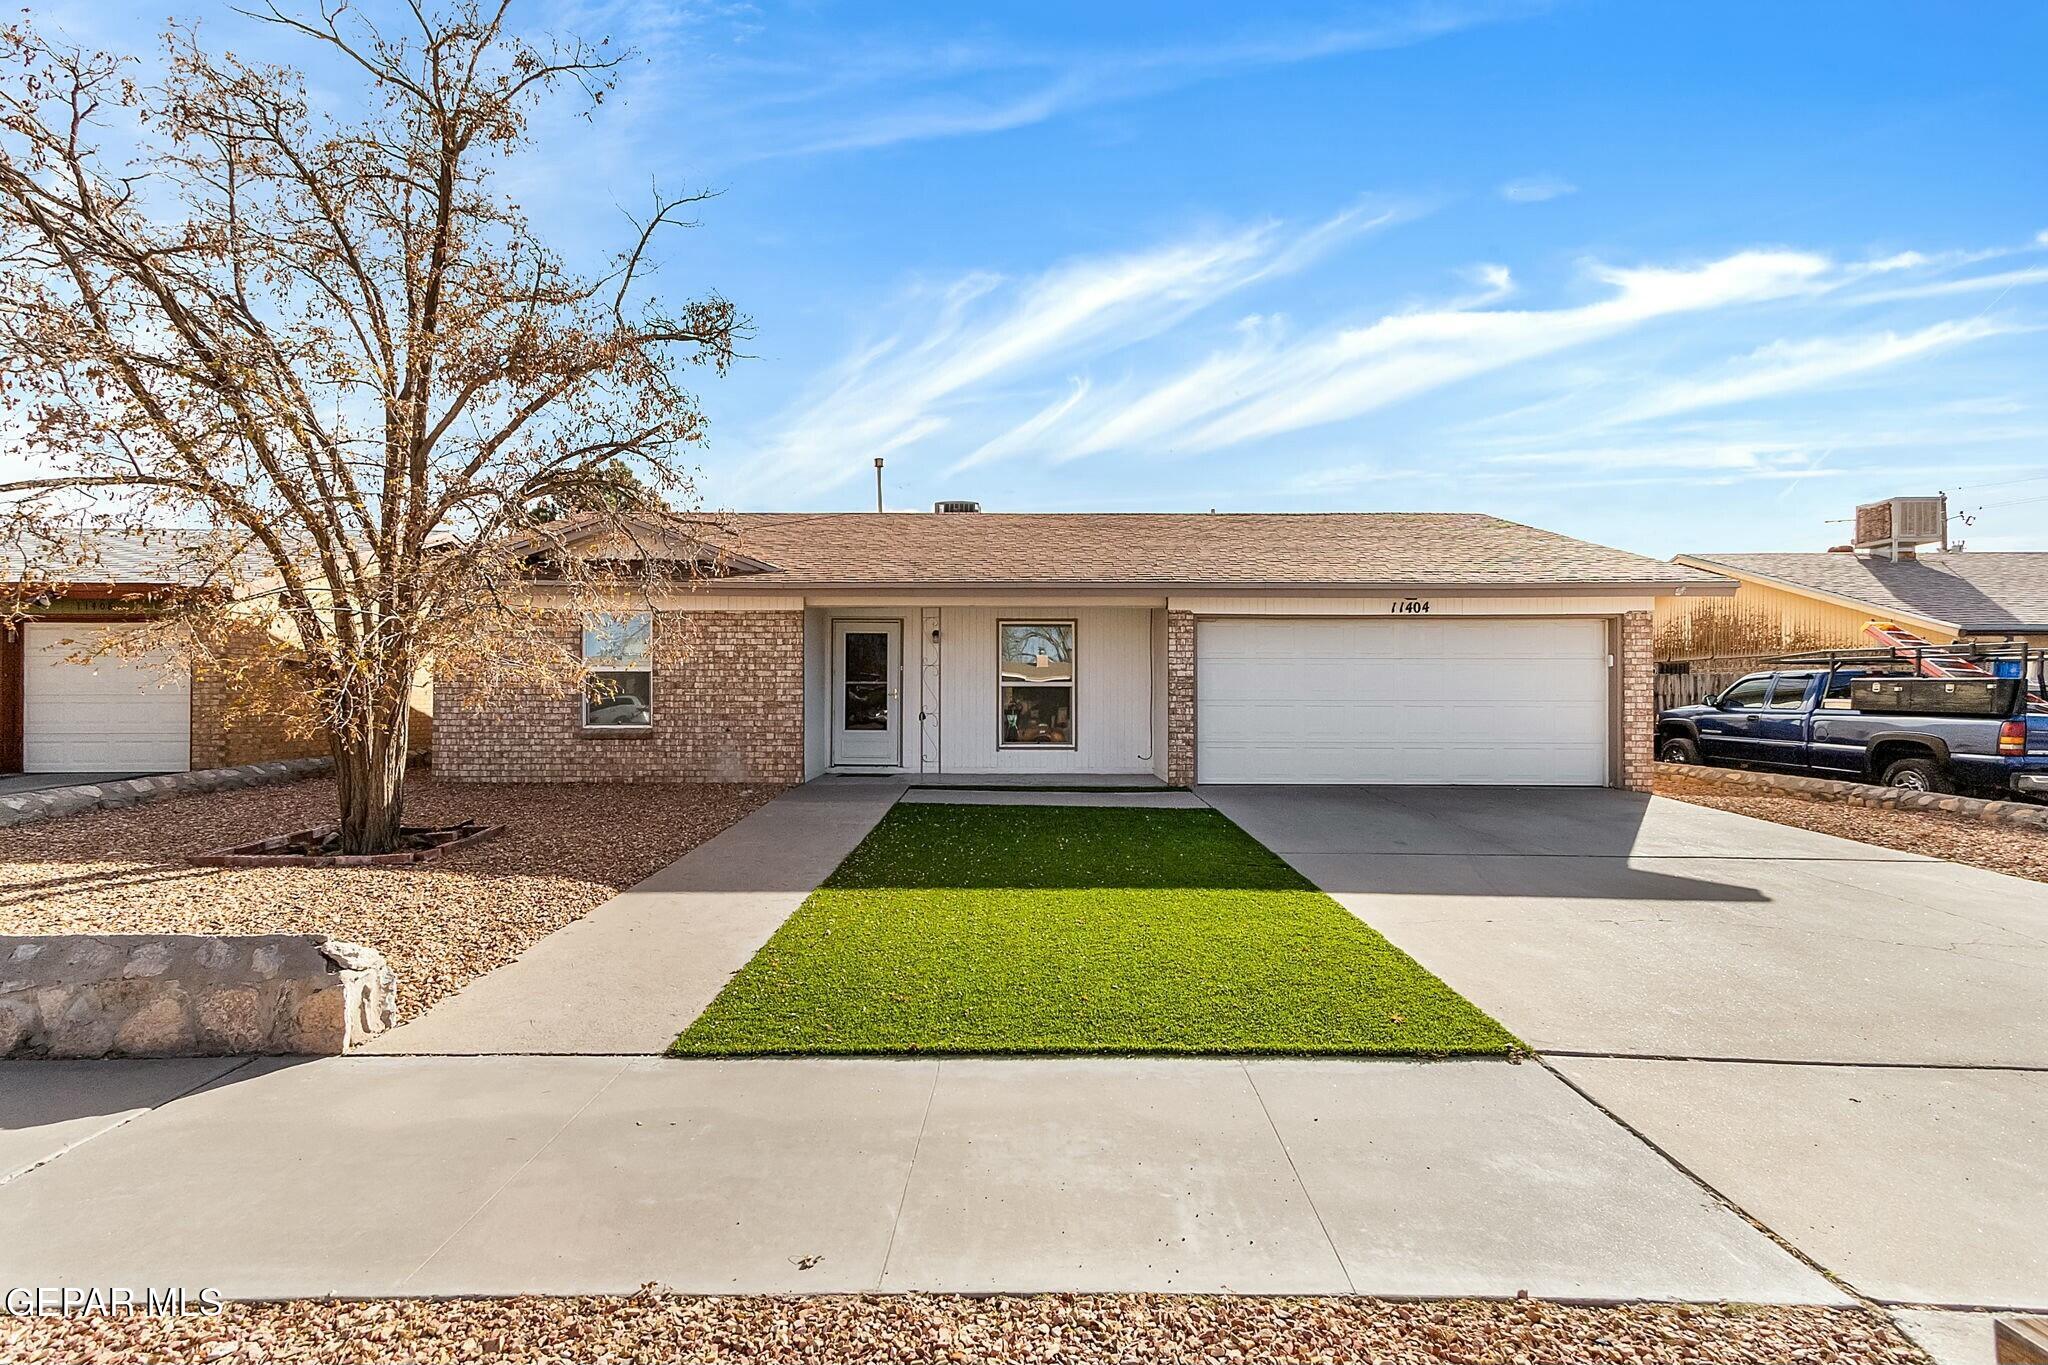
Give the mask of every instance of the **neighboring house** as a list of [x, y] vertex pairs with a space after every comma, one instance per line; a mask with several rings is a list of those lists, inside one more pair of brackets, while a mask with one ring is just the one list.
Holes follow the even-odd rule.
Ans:
[[1734, 584], [1709, 574], [1477, 514], [999, 514], [959, 513], [743, 514], [722, 518], [701, 544], [675, 543], [678, 562], [714, 551], [714, 573], [639, 610], [622, 595], [615, 614], [590, 620], [559, 610], [562, 639], [599, 669], [593, 695], [476, 695], [459, 676], [437, 676], [436, 774], [475, 781], [795, 781], [826, 773], [1153, 775], [1173, 783], [1514, 783], [1645, 787], [1653, 735], [1651, 628], [1654, 600], [1667, 593], [1730, 593]]
[[[259, 703], [246, 696], [230, 696], [227, 678], [166, 656], [93, 653], [108, 633], [131, 630], [202, 587], [192, 534], [166, 530], [126, 536], [98, 535], [77, 542], [65, 562], [89, 562], [90, 569], [70, 569], [56, 588], [45, 587], [46, 576], [30, 572], [22, 610], [0, 627], [0, 773], [155, 773], [228, 766], [272, 759], [325, 755], [325, 741], [287, 727], [274, 698]], [[414, 748], [425, 748], [430, 736], [430, 698], [423, 688], [414, 715]], [[18, 559], [5, 573], [7, 602], [24, 579]]]
[[[1713, 598], [1673, 597], [1659, 602], [1655, 630], [1656, 654], [1669, 702], [1685, 691], [1713, 691], [1775, 656], [1793, 652], [1876, 647], [1866, 628], [1874, 621], [1889, 621], [1939, 645], [1968, 640], [1988, 644], [2024, 643], [2048, 648], [2048, 552], [1942, 551], [1888, 538], [1867, 514], [1884, 503], [1860, 508], [1857, 542], [1822, 553], [1681, 554], [1675, 563], [1737, 580], [1734, 596]], [[1945, 507], [1929, 511], [1930, 525], [1947, 523]], [[1689, 688], [1669, 684], [1674, 676], [1690, 677]], [[1939, 505], [1939, 498], [1909, 500]], [[2034, 670], [2037, 683], [2043, 681], [2038, 661]]]

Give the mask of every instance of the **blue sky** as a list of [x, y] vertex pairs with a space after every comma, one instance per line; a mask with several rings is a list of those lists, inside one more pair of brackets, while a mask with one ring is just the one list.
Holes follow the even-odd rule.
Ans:
[[[1862, 3], [1380, 5], [522, 4], [522, 24], [634, 44], [642, 58], [594, 121], [551, 120], [515, 183], [521, 200], [571, 254], [594, 259], [650, 182], [723, 191], [667, 256], [663, 277], [679, 290], [719, 289], [756, 320], [750, 359], [702, 388], [713, 431], [703, 459], [706, 502], [748, 509], [872, 506], [872, 456], [886, 455], [892, 507], [966, 496], [1002, 510], [1482, 510], [1648, 553], [1825, 548], [1858, 500], [1947, 489], [1977, 520], [1956, 530], [1976, 549], [2048, 548], [2048, 83], [2048, 7]], [[159, 11], [78, 7], [61, 16], [77, 37], [146, 34]], [[211, 34], [249, 54], [289, 58], [292, 46], [219, 8], [200, 7]]]

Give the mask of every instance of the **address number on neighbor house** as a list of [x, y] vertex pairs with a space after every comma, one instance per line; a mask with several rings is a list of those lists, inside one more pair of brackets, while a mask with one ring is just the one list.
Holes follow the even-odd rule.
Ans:
[[1391, 601], [1389, 607], [1389, 614], [1404, 615], [1418, 615], [1429, 614], [1431, 610], [1431, 603], [1429, 599], [1408, 598]]

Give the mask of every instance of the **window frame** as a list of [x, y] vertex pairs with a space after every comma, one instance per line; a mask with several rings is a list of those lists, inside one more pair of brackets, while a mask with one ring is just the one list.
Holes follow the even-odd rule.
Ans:
[[[586, 675], [581, 690], [581, 729], [596, 734], [641, 733], [651, 731], [655, 723], [654, 676], [654, 660], [656, 637], [656, 614], [652, 609], [612, 613], [589, 613], [583, 617], [580, 625], [579, 648]], [[646, 661], [639, 667], [593, 667], [589, 646], [592, 621], [597, 619], [628, 620], [638, 617], [646, 617]], [[622, 722], [593, 722], [591, 718], [592, 695], [591, 684], [601, 674], [619, 675], [644, 674], [647, 680], [647, 717], [644, 721]]]
[[[1799, 673], [1777, 673], [1773, 675], [1769, 697], [1764, 709], [1769, 711], [1790, 713], [1803, 711], [1805, 700], [1818, 674], [1814, 672]], [[1795, 693], [1780, 697], [1782, 685], [1795, 680], [1798, 685]]]
[[[994, 639], [997, 724], [996, 749], [1023, 752], [1046, 751], [1074, 751], [1078, 749], [1078, 730], [1079, 638], [1078, 621], [1070, 617], [1016, 617], [997, 619]], [[1011, 684], [1004, 680], [1004, 652], [1005, 630], [1014, 627], [1062, 627], [1068, 632], [1070, 677], [1064, 682]], [[1064, 688], [1068, 694], [1068, 739], [1061, 743], [1031, 742], [1011, 742], [1005, 736], [1005, 690], [1015, 686], [1046, 688]]]
[[[1761, 711], [1767, 709], [1775, 675], [1766, 673], [1746, 675], [1721, 693], [1716, 700], [1716, 710]], [[1726, 706], [1726, 698], [1737, 689], [1748, 683], [1762, 683], [1762, 691], [1759, 699], [1754, 705]]]

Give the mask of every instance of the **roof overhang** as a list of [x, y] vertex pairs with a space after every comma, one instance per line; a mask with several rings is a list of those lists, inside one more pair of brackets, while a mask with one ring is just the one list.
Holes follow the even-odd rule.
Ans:
[[1875, 618], [1891, 619], [1953, 633], [1963, 633], [1967, 627], [1927, 615], [1820, 589], [1747, 568], [1721, 563], [1702, 556], [1680, 554], [1674, 557], [1676, 562], [1705, 571], [1727, 575], [1739, 580], [1760, 583], [1773, 588], [1871, 614]]
[[1316, 582], [1217, 580], [950, 580], [927, 578], [886, 580], [802, 579], [775, 572], [757, 577], [708, 579], [700, 586], [724, 592], [811, 593], [885, 592], [890, 593], [1063, 593], [1077, 595], [1181, 594], [1186, 595], [1413, 597], [1417, 596], [1730, 596], [1740, 585], [1728, 578], [1633, 581], [1456, 582], [1398, 581]]

